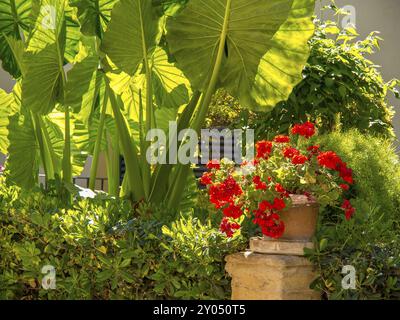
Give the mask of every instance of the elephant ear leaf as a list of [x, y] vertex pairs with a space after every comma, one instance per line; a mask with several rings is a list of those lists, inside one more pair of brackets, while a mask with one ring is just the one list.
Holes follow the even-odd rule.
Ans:
[[18, 40], [21, 40], [21, 34], [27, 35], [30, 28], [31, 0], [0, 0], [0, 58], [2, 62], [3, 69], [10, 73], [14, 78], [18, 78], [20, 75], [20, 71], [11, 49], [6, 39], [8, 37]]
[[[87, 159], [88, 153], [80, 148], [78, 146], [84, 144], [83, 140], [89, 139], [89, 137], [86, 126], [78, 120], [72, 117], [71, 120], [72, 131], [71, 129], [72, 138], [71, 153], [73, 175], [78, 177], [82, 173]], [[47, 116], [44, 120], [45, 126], [49, 136], [50, 141], [56, 156], [59, 160], [59, 165], [60, 167], [63, 155], [65, 128], [65, 113], [54, 111]]]
[[63, 83], [62, 78], [63, 76], [64, 52], [66, 37], [66, 29], [65, 14], [66, 4], [65, 0], [42, 0], [39, 5], [34, 7], [35, 24], [29, 42], [24, 63], [27, 68], [26, 75], [23, 80], [23, 97], [24, 105], [29, 107], [32, 111], [41, 114], [47, 114], [52, 111], [57, 101], [62, 99]]
[[[237, 97], [244, 106], [249, 107], [253, 106], [263, 110], [272, 108], [277, 102], [287, 99], [292, 89], [298, 82], [301, 76], [302, 68], [309, 55], [309, 51], [307, 43], [313, 33], [314, 27], [312, 21], [312, 17], [315, 0], [269, 0], [259, 1], [237, 0], [191, 0], [178, 16], [168, 18], [167, 25], [167, 37], [171, 53], [175, 56], [178, 65], [189, 79], [195, 88], [204, 91], [209, 81], [209, 75], [213, 72], [222, 33], [226, 30], [225, 54], [223, 58], [218, 80], [219, 85], [227, 88], [231, 94]], [[301, 43], [301, 47], [292, 49]], [[283, 79], [274, 79], [283, 75]], [[289, 66], [284, 65], [289, 61]]]
[[154, 74], [153, 81], [153, 89], [157, 105], [160, 107], [177, 108], [188, 103], [191, 95], [189, 80], [184, 75], [181, 70], [176, 67], [173, 63], [168, 61], [168, 56], [165, 50], [160, 47], [156, 47], [152, 56], [152, 69]]
[[15, 110], [20, 110], [9, 117], [8, 132], [8, 136], [9, 144], [7, 152], [8, 156], [6, 166], [9, 171], [7, 178], [10, 182], [15, 184], [23, 188], [28, 189], [33, 188], [37, 182], [39, 173], [40, 158], [39, 151], [39, 147], [37, 143], [33, 122], [30, 112], [25, 108], [21, 106], [21, 87], [19, 83], [17, 83], [13, 92], [13, 101], [11, 105]]
[[117, 68], [131, 76], [133, 76], [144, 59], [148, 59], [148, 55], [156, 45], [161, 34], [161, 25], [160, 20], [153, 7], [151, 1], [147, 0], [122, 0], [115, 5], [112, 12], [111, 21], [105, 34], [102, 48]]
[[303, 80], [302, 73], [303, 69], [309, 57], [310, 51], [308, 42], [314, 33], [315, 27], [310, 18], [314, 11], [314, 2], [306, 0], [295, 0], [292, 7], [288, 20], [283, 24], [275, 35], [272, 40], [272, 47], [263, 57], [260, 63], [253, 88], [248, 97], [250, 101], [245, 103], [255, 110], [264, 111], [269, 108], [272, 109], [278, 102], [287, 100], [295, 86]]
[[76, 64], [68, 73], [68, 81], [66, 87], [66, 96], [65, 105], [71, 107], [77, 118], [81, 120], [82, 122], [87, 123], [97, 100], [101, 86], [104, 81], [102, 72], [98, 70], [99, 62], [99, 58], [96, 56], [89, 55], [81, 61]]
[[8, 143], [8, 129], [10, 110], [12, 102], [13, 101], [12, 94], [8, 94], [0, 88], [0, 153], [6, 154], [7, 153]]
[[83, 35], [90, 36], [97, 36], [101, 38], [106, 29], [111, 17], [111, 12], [114, 6], [118, 0], [70, 0], [70, 6], [78, 8], [78, 18], [80, 22], [81, 26], [81, 31]]

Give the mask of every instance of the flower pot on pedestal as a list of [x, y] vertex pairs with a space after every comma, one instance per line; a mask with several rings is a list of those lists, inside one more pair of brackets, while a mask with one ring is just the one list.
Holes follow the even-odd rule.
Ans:
[[281, 217], [285, 224], [285, 231], [281, 239], [272, 239], [267, 237], [259, 238], [251, 238], [250, 243], [250, 250], [245, 253], [238, 253], [227, 257], [226, 269], [232, 277], [232, 300], [320, 300], [320, 294], [308, 287], [316, 277], [311, 263], [303, 257], [304, 248], [313, 248], [311, 240], [315, 233], [316, 229], [319, 207], [317, 203], [309, 200], [304, 196], [291, 195], [293, 206], [281, 213]]

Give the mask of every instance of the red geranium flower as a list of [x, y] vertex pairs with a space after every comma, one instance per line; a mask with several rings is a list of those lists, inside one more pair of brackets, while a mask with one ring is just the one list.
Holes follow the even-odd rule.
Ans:
[[211, 160], [207, 163], [207, 168], [211, 170], [211, 169], [215, 169], [219, 170], [220, 168], [220, 161], [219, 161], [215, 159]]
[[256, 188], [256, 190], [265, 190], [267, 189], [267, 185], [266, 183], [261, 181], [261, 177], [260, 176], [256, 176], [254, 177], [253, 178], [253, 183], [255, 184]]
[[205, 186], [210, 185], [213, 183], [212, 178], [213, 174], [210, 172], [205, 172], [201, 178], [200, 179], [200, 183]]
[[291, 147], [287, 147], [289, 148], [285, 148], [283, 152], [284, 157], [292, 159], [295, 156], [300, 154], [300, 151], [295, 148]]
[[319, 153], [320, 147], [319, 145], [314, 145], [309, 147], [308, 146], [307, 151], [311, 153], [309, 154], [315, 155]]
[[226, 234], [227, 237], [231, 238], [234, 234], [236, 231], [240, 229], [240, 225], [238, 223], [234, 222], [230, 222], [228, 218], [224, 218], [221, 223], [220, 227], [220, 231]]
[[332, 151], [327, 151], [329, 152], [324, 152], [318, 155], [317, 160], [318, 158], [319, 165], [320, 165], [327, 168], [332, 170], [336, 170], [342, 165], [342, 161], [340, 157], [334, 152]]
[[348, 191], [350, 189], [349, 185], [345, 184], [340, 184], [340, 188], [346, 191]]
[[355, 212], [355, 208], [354, 208], [349, 200], [344, 200], [343, 204], [342, 205], [342, 209], [344, 209], [345, 213], [346, 220], [350, 220], [354, 214]]
[[285, 190], [281, 184], [277, 183], [275, 186], [275, 191], [281, 194], [282, 197], [288, 198], [289, 197], [289, 193], [286, 189]]
[[350, 184], [352, 184], [354, 183], [353, 176], [352, 177], [353, 173], [352, 170], [349, 168], [348, 168], [346, 163], [342, 163], [339, 167], [339, 169], [338, 169], [340, 177], [346, 182]]
[[260, 141], [256, 143], [256, 149], [257, 153], [256, 157], [259, 158], [263, 158], [267, 160], [268, 159], [270, 155], [272, 150], [272, 146], [273, 146], [271, 141]]
[[222, 183], [210, 186], [209, 190], [210, 202], [214, 204], [217, 210], [228, 204], [232, 202], [235, 196], [240, 196], [243, 192], [239, 185], [231, 175]]
[[285, 135], [279, 135], [274, 138], [274, 142], [279, 143], [289, 143], [290, 141], [290, 137]]
[[297, 124], [293, 127], [291, 132], [295, 135], [299, 135], [303, 136], [308, 139], [314, 135], [316, 131], [315, 129], [315, 125], [314, 124], [310, 122], [307, 122], [303, 124]]
[[285, 228], [284, 222], [282, 221], [273, 222], [272, 218], [271, 221], [273, 223], [269, 223], [261, 227], [262, 231], [262, 233], [266, 236], [276, 239], [280, 238], [283, 235]]
[[242, 216], [243, 212], [241, 208], [241, 207], [235, 205], [231, 203], [228, 207], [224, 208], [223, 212], [224, 216], [231, 218], [236, 219], [240, 218]]
[[307, 156], [301, 155], [295, 155], [292, 159], [292, 163], [296, 165], [301, 165], [307, 162], [308, 158]]
[[280, 211], [286, 208], [286, 205], [284, 201], [280, 198], [275, 198], [274, 201], [273, 205], [273, 209], [277, 211]]
[[267, 201], [265, 200], [264, 200], [260, 202], [259, 205], [258, 209], [263, 213], [264, 213], [268, 210], [271, 210], [273, 207], [273, 205]]

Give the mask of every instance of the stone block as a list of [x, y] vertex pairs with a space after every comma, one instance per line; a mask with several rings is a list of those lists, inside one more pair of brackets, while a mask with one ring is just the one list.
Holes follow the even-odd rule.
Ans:
[[250, 241], [250, 251], [257, 253], [262, 253], [278, 255], [289, 255], [304, 256], [304, 248], [313, 248], [314, 246], [312, 242], [306, 241], [281, 240], [271, 240], [267, 238], [253, 237]]
[[232, 278], [232, 300], [320, 300], [320, 294], [308, 287], [316, 277], [312, 265], [306, 258], [293, 255], [276, 255], [255, 253], [250, 251], [245, 253], [239, 253], [231, 255], [226, 258], [226, 269]]

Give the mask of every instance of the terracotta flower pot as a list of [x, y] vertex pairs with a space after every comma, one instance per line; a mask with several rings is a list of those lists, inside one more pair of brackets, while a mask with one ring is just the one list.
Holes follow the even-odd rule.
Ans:
[[285, 224], [285, 231], [281, 239], [284, 240], [290, 240], [307, 241], [311, 240], [314, 235], [316, 231], [317, 222], [319, 210], [319, 206], [317, 202], [308, 200], [306, 196], [302, 195], [291, 195], [292, 203], [293, 203], [292, 207], [286, 210], [282, 211], [280, 215], [282, 220]]

